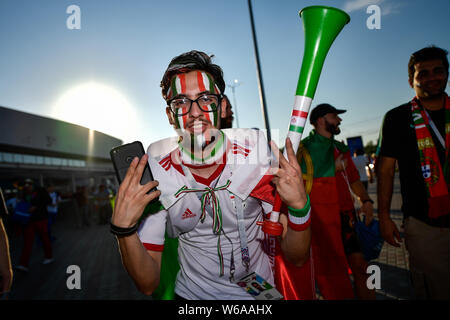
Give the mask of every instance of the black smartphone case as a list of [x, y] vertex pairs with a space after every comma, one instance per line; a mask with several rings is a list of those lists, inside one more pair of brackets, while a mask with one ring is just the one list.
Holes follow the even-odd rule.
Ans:
[[[131, 143], [112, 148], [110, 152], [110, 156], [120, 185], [125, 177], [130, 164], [135, 157], [141, 158], [145, 153], [142, 143], [140, 141], [136, 141]], [[141, 186], [142, 185], [154, 180], [149, 166], [147, 162], [140, 182]], [[156, 190], [155, 188], [150, 191]]]

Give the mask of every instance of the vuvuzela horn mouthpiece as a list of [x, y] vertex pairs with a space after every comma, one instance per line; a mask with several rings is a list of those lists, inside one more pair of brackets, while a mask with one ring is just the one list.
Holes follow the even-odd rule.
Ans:
[[310, 98], [314, 97], [318, 82], [325, 59], [330, 48], [335, 39], [342, 29], [350, 20], [349, 15], [345, 12], [335, 8], [323, 6], [311, 6], [300, 10], [299, 15], [303, 22], [305, 37], [305, 44], [302, 64], [296, 92], [296, 95], [306, 96]]

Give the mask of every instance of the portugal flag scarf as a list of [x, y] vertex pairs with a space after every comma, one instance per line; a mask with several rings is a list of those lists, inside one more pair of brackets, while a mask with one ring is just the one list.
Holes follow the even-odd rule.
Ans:
[[434, 219], [450, 213], [450, 197], [449, 193], [450, 179], [450, 159], [449, 155], [450, 145], [450, 100], [448, 96], [445, 97], [445, 160], [444, 167], [441, 166], [435, 144], [430, 133], [431, 124], [430, 123], [431, 120], [425, 110], [420, 104], [419, 100], [415, 96], [411, 102], [411, 109], [413, 118], [421, 165], [422, 172], [427, 191], [428, 201], [428, 216]]
[[[312, 254], [309, 262], [312, 266], [315, 280], [320, 291], [325, 299], [348, 299], [355, 298], [348, 273], [348, 265], [342, 242], [339, 197], [336, 181], [334, 152], [335, 148], [341, 153], [348, 152], [348, 148], [343, 144], [333, 139], [329, 139], [318, 134], [313, 130], [308, 137], [302, 141], [303, 146], [309, 151], [312, 160], [314, 176], [310, 198], [311, 202]], [[305, 282], [301, 291], [307, 290], [311, 287], [310, 283]], [[301, 166], [304, 173], [306, 172], [306, 165], [302, 161]], [[307, 272], [307, 269], [301, 271]]]

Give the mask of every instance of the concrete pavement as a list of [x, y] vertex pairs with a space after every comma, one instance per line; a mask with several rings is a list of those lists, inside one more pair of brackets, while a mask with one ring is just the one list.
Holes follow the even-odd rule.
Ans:
[[[406, 249], [403, 237], [403, 215], [401, 211], [401, 207], [402, 201], [400, 191], [400, 183], [397, 173], [394, 182], [394, 187], [391, 206], [391, 217], [399, 229], [402, 240], [401, 246], [397, 248], [385, 242], [381, 252], [379, 258], [371, 262], [380, 266], [381, 272], [381, 290], [377, 290], [377, 299], [396, 299], [398, 300], [413, 299], [413, 295], [412, 286], [409, 274], [409, 268], [408, 253]], [[369, 185], [369, 195], [375, 202], [374, 207], [376, 213], [377, 211], [376, 182]]]
[[[110, 234], [108, 225], [98, 225], [95, 216], [91, 216], [91, 226], [77, 227], [78, 221], [73, 202], [67, 202], [62, 207], [52, 231], [57, 240], [52, 241], [55, 261], [48, 265], [42, 265], [43, 255], [42, 245], [35, 241], [28, 273], [15, 270], [13, 284], [9, 299], [20, 300], [151, 300], [151, 298], [140, 293], [123, 267], [115, 238]], [[385, 243], [379, 258], [371, 263], [379, 265], [381, 270], [381, 290], [377, 290], [377, 300], [412, 299], [411, 285], [408, 272], [409, 268], [406, 249], [403, 242], [401, 248], [396, 248]], [[400, 211], [401, 199], [398, 178], [395, 183], [392, 207], [393, 218], [400, 230], [402, 222], [402, 215]], [[18, 263], [23, 243], [22, 237], [9, 228], [10, 234], [11, 257], [14, 265]], [[71, 266], [79, 266], [81, 273], [80, 289], [69, 289], [67, 283], [73, 273], [67, 269]], [[376, 201], [376, 184], [369, 184], [369, 195]]]

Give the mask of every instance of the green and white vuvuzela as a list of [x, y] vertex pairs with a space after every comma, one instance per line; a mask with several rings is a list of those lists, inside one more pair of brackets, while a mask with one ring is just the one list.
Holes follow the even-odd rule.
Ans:
[[[305, 42], [303, 59], [297, 87], [295, 99], [290, 121], [288, 134], [293, 146], [294, 152], [297, 152], [304, 129], [311, 104], [314, 97], [322, 69], [324, 61], [331, 46], [335, 39], [342, 29], [350, 20], [349, 15], [343, 11], [335, 8], [324, 6], [311, 6], [303, 9], [299, 14], [303, 22], [305, 37]], [[273, 210], [270, 216], [270, 219], [263, 222], [262, 229], [265, 233], [276, 236], [281, 235], [283, 228], [278, 220], [282, 202], [278, 194], [276, 194]], [[286, 158], [286, 150], [284, 154]]]

